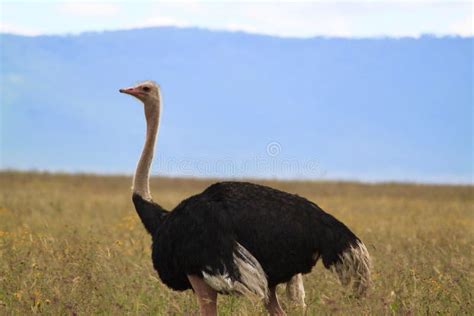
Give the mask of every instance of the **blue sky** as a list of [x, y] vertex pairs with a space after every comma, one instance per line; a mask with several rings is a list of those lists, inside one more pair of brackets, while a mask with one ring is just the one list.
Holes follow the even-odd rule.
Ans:
[[473, 3], [469, 1], [354, 1], [337, 2], [333, 1], [294, 1], [290, 2], [266, 1], [179, 1], [167, 2], [145, 1], [68, 1], [41, 0], [37, 1], [1, 1], [0, 32], [28, 35], [55, 34], [75, 34], [87, 31], [97, 31], [159, 26], [199, 27], [211, 29], [242, 31], [288, 37], [334, 36], [353, 37], [363, 37], [386, 36], [399, 37], [404, 36], [417, 37], [423, 34], [473, 36]]

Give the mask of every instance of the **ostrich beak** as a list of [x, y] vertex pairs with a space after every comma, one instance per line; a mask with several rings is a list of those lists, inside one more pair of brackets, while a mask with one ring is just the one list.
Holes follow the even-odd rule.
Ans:
[[119, 89], [119, 92], [122, 93], [128, 94], [134, 96], [138, 96], [140, 94], [139, 90], [133, 87], [128, 87], [130, 88], [123, 88]]

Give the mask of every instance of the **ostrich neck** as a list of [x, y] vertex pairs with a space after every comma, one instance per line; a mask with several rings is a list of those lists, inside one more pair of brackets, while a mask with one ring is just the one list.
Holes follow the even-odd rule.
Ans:
[[138, 194], [143, 198], [147, 200], [151, 200], [151, 196], [149, 186], [150, 169], [151, 167], [158, 130], [160, 113], [160, 101], [159, 99], [150, 104], [145, 104], [146, 130], [146, 138], [142, 153], [138, 163], [133, 182], [133, 192]]

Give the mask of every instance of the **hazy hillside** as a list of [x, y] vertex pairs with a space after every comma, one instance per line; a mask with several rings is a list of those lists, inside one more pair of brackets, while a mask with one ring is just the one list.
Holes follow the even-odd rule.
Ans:
[[[473, 39], [423, 37], [419, 39], [285, 39], [239, 33], [217, 32], [194, 29], [155, 28], [139, 30], [83, 34], [79, 36], [52, 36], [26, 37], [1, 35], [1, 52], [2, 168], [32, 168], [75, 171], [131, 172], [142, 145], [144, 125], [141, 107], [129, 97], [118, 94], [117, 89], [141, 79], [154, 79], [162, 85], [165, 106], [157, 153], [156, 172], [166, 174], [224, 176], [272, 176], [318, 178], [343, 178], [432, 181], [470, 181], [472, 174], [472, 55]], [[275, 157], [267, 153], [267, 144], [277, 141]]]

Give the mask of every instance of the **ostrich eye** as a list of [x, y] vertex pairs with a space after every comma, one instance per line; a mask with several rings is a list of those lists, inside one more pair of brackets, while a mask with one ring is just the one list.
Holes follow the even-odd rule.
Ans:
[[150, 87], [143, 87], [142, 90], [146, 92], [149, 92], [151, 90]]

